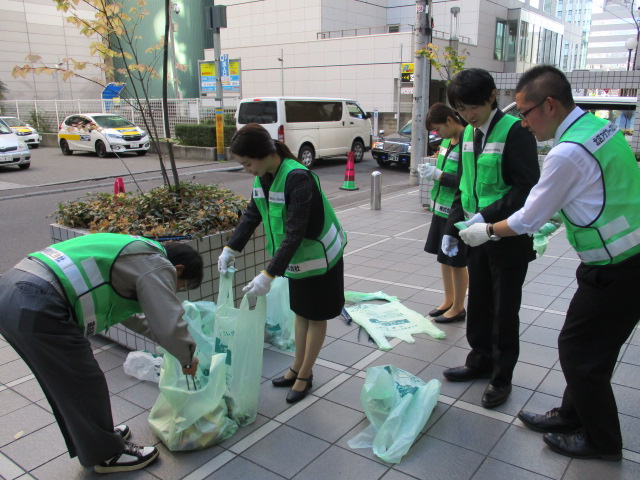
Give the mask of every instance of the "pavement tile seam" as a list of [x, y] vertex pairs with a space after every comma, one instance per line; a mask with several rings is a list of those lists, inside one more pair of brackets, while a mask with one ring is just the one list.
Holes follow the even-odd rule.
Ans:
[[234, 453], [227, 450], [222, 453], [184, 477], [183, 480], [201, 480], [212, 474], [237, 457]]

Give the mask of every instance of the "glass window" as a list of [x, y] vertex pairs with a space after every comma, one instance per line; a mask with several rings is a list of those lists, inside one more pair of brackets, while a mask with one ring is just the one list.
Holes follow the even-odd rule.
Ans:
[[527, 62], [529, 61], [528, 57], [531, 55], [528, 55], [528, 29], [529, 25], [528, 22], [522, 21], [521, 20], [520, 27], [519, 54], [519, 60], [523, 62]]
[[506, 37], [507, 29], [507, 22], [503, 20], [497, 20], [496, 25], [496, 31], [494, 51], [494, 59], [499, 60], [504, 60], [504, 49]]
[[543, 11], [550, 14], [551, 12], [553, 0], [544, 0], [543, 7]]
[[563, 15], [563, 0], [558, 0], [556, 8], [556, 17], [560, 19], [562, 19]]
[[287, 122], [313, 122], [338, 121], [342, 119], [342, 102], [304, 101], [285, 101], [285, 110]]
[[238, 115], [238, 123], [242, 125], [250, 123], [266, 124], [275, 123], [277, 122], [277, 106], [275, 101], [259, 101], [255, 102], [251, 102], [241, 103]]
[[366, 117], [365, 113], [362, 110], [357, 104], [349, 102], [347, 102], [347, 106], [349, 113], [350, 117], [362, 119], [365, 119]]
[[506, 50], [505, 61], [516, 61], [517, 30], [517, 20], [513, 20], [508, 22], [508, 29], [506, 41]]

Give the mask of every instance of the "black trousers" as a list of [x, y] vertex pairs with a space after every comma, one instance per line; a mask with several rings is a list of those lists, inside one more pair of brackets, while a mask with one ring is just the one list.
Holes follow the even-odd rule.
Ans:
[[470, 248], [467, 258], [469, 278], [469, 291], [467, 309], [467, 340], [472, 349], [467, 357], [466, 365], [491, 373], [491, 384], [503, 387], [511, 384], [513, 373], [519, 354], [519, 312], [522, 295], [522, 288], [528, 268], [528, 263], [520, 263], [509, 267], [499, 266], [487, 255], [486, 249], [481, 246]]
[[622, 447], [622, 439], [616, 402], [611, 385], [611, 379], [621, 347], [632, 333], [640, 317], [640, 254], [622, 263], [611, 266], [589, 266], [582, 264], [577, 269], [577, 279], [578, 287], [570, 303], [564, 324], [558, 339], [559, 358], [567, 384], [564, 394], [560, 412], [564, 418], [581, 422], [588, 439], [593, 446], [604, 452], [619, 452]]
[[32, 371], [51, 406], [71, 457], [77, 456], [82, 466], [91, 467], [121, 452], [125, 446], [120, 435], [114, 432], [109, 393], [105, 377], [93, 355], [91, 345], [71, 317], [67, 304], [49, 283], [32, 274], [13, 269], [0, 278], [0, 333], [22, 358]]

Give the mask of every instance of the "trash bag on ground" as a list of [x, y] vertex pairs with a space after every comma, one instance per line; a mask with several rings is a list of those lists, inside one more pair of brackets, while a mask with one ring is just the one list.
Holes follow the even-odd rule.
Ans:
[[344, 294], [346, 302], [355, 303], [371, 300], [385, 300], [390, 302], [398, 300], [397, 296], [391, 296], [381, 291], [371, 293], [367, 293], [352, 291], [345, 291]]
[[353, 321], [364, 328], [382, 350], [388, 350], [392, 348], [386, 337], [395, 337], [410, 343], [414, 343], [413, 334], [425, 333], [437, 339], [445, 338], [445, 333], [434, 325], [431, 321], [419, 313], [408, 308], [398, 301], [394, 301], [384, 304], [359, 304], [346, 307], [347, 312], [351, 315]]
[[147, 351], [133, 351], [128, 354], [123, 366], [125, 374], [129, 375], [141, 380], [151, 381], [157, 383], [159, 382], [160, 368], [163, 362], [163, 357]]
[[266, 313], [266, 300], [264, 296], [257, 297], [255, 309], [249, 308], [249, 297], [245, 294], [238, 309], [234, 306], [233, 293], [233, 271], [221, 274], [215, 321], [214, 326], [215, 352], [226, 354], [227, 374], [225, 398], [227, 402], [230, 417], [243, 427], [256, 420], [262, 368], [264, 336]]
[[365, 413], [370, 423], [364, 430], [348, 441], [349, 448], [372, 448], [375, 455], [384, 461], [390, 463], [398, 463], [408, 451], [427, 422], [437, 402], [441, 385], [439, 380], [433, 379], [426, 383], [419, 378], [403, 370], [391, 365], [369, 367], [366, 372], [366, 378], [361, 392], [360, 399]]
[[[226, 355], [215, 355], [206, 362], [201, 362], [194, 377], [184, 375], [179, 361], [166, 352], [159, 383], [160, 395], [150, 412], [148, 421], [151, 429], [163, 442], [170, 451], [182, 451], [206, 448], [222, 441], [234, 434], [238, 428], [238, 424], [229, 417], [226, 401], [224, 399], [227, 366], [225, 362]], [[202, 363], [209, 363], [209, 368], [205, 369]]]
[[266, 296], [266, 341], [271, 344], [284, 351], [295, 351], [295, 313], [290, 309], [289, 294], [289, 286], [287, 277], [277, 277], [272, 282], [270, 291]]

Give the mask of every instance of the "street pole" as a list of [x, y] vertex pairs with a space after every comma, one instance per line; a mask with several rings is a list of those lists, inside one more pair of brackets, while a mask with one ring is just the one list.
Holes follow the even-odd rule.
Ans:
[[174, 98], [177, 99], [181, 98], [180, 92], [178, 87], [176, 66], [175, 35], [175, 26], [173, 20], [173, 16], [174, 12], [176, 15], [180, 13], [180, 7], [175, 3], [171, 3], [170, 8], [169, 14], [170, 24], [170, 38], [172, 57], [172, 76], [174, 91]]
[[[425, 155], [427, 134], [425, 126], [425, 113], [429, 104], [430, 63], [423, 55], [415, 55], [414, 66], [414, 84], [412, 118], [411, 151], [410, 176], [409, 185], [419, 185], [419, 178], [417, 168]], [[430, 42], [431, 26], [428, 0], [416, 0], [416, 16], [414, 36], [416, 48], [421, 48]]]
[[402, 83], [402, 58], [403, 44], [400, 44], [400, 55], [399, 62], [400, 60], [399, 71], [399, 75], [397, 89], [397, 94], [398, 98], [397, 101], [396, 124], [396, 131], [397, 133], [400, 129], [401, 103]]
[[281, 65], [280, 69], [281, 73], [281, 96], [284, 97], [284, 60], [283, 49], [281, 49], [281, 56], [277, 59], [280, 61]]

